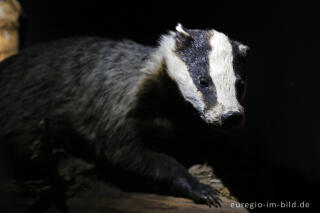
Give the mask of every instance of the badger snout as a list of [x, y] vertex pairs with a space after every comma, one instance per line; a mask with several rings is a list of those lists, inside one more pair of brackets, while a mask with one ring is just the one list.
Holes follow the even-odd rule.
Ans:
[[213, 109], [210, 110], [205, 113], [204, 114], [203, 118], [208, 124], [218, 128], [221, 129], [231, 129], [239, 127], [243, 125], [245, 120], [244, 112], [242, 107], [241, 106], [236, 108], [237, 109], [226, 110], [224, 106], [220, 107], [218, 106]]
[[236, 127], [241, 126], [242, 123], [243, 125], [244, 117], [243, 113], [237, 111], [229, 111], [221, 116], [221, 126], [227, 128], [232, 128]]

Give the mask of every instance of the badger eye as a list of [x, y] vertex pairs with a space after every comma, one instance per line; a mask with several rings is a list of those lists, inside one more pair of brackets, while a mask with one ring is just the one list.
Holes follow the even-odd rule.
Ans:
[[199, 85], [202, 87], [208, 87], [209, 85], [209, 84], [206, 78], [205, 78], [201, 76], [199, 78]]

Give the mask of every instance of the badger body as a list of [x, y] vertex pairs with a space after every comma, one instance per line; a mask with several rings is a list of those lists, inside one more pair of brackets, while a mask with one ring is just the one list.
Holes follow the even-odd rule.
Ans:
[[[108, 163], [145, 181], [151, 189], [157, 190], [161, 188], [169, 194], [187, 197], [197, 202], [218, 205], [217, 191], [193, 178], [182, 165], [172, 158], [146, 148], [146, 144], [165, 140], [188, 120], [188, 126], [206, 125], [207, 123], [217, 127], [223, 126], [223, 116], [231, 112], [233, 120], [244, 112], [237, 100], [236, 81], [239, 75], [233, 68], [238, 61], [233, 58], [244, 53], [246, 46], [230, 41], [220, 33], [225, 41], [211, 41], [213, 37], [220, 32], [213, 31], [187, 30], [178, 24], [176, 31], [162, 37], [159, 47], [147, 47], [128, 40], [114, 41], [98, 38], [78, 38], [66, 39], [25, 50], [0, 64], [0, 137], [1, 143], [13, 150], [17, 149], [20, 156], [24, 154], [36, 137], [40, 122], [45, 121], [50, 137], [71, 152], [90, 159], [101, 165]], [[228, 43], [227, 48], [212, 46], [212, 42], [216, 45]], [[212, 72], [212, 62], [219, 70]], [[201, 117], [205, 122], [199, 122]]]

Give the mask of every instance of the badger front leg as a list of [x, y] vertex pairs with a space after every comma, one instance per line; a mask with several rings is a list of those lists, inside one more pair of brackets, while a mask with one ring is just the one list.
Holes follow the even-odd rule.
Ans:
[[197, 179], [190, 175], [188, 171], [179, 163], [174, 159], [166, 155], [151, 151], [135, 141], [127, 141], [120, 146], [113, 146], [113, 152], [111, 149], [107, 149], [104, 156], [116, 167], [133, 174], [140, 179], [142, 183], [149, 185], [154, 192], [162, 193], [190, 198], [197, 203], [205, 203], [210, 206], [212, 205], [216, 207], [220, 206], [220, 200], [218, 197], [218, 192], [208, 185], [200, 183]]
[[154, 152], [148, 150], [144, 155], [144, 159], [141, 160], [145, 167], [145, 171], [141, 171], [141, 175], [146, 178], [150, 179], [155, 184], [159, 183], [160, 186], [162, 186], [169, 191], [170, 194], [183, 197], [190, 198], [197, 203], [206, 203], [210, 206], [212, 205], [216, 207], [220, 206], [220, 200], [217, 196], [219, 192], [208, 185], [200, 183], [197, 179], [190, 175], [186, 168], [185, 168], [179, 163], [174, 159], [166, 155]]

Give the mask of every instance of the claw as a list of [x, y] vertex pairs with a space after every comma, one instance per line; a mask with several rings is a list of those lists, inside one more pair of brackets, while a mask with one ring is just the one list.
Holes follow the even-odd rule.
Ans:
[[213, 196], [211, 194], [210, 198], [211, 196], [212, 203], [216, 208], [221, 207], [221, 199], [219, 197]]
[[212, 204], [212, 202], [211, 204], [207, 198], [206, 200], [207, 204], [209, 207], [210, 209]]
[[190, 197], [197, 203], [207, 204], [210, 208], [213, 206], [217, 208], [222, 206], [221, 205], [220, 202], [221, 202], [220, 198], [216, 195], [220, 194], [219, 191], [216, 190], [208, 185], [200, 183], [191, 188], [189, 192], [191, 195]]
[[211, 195], [210, 196], [211, 200], [214, 202], [215, 201], [215, 197]]
[[221, 207], [221, 203], [223, 201], [218, 197], [216, 198], [216, 202], [218, 205], [218, 207]]

